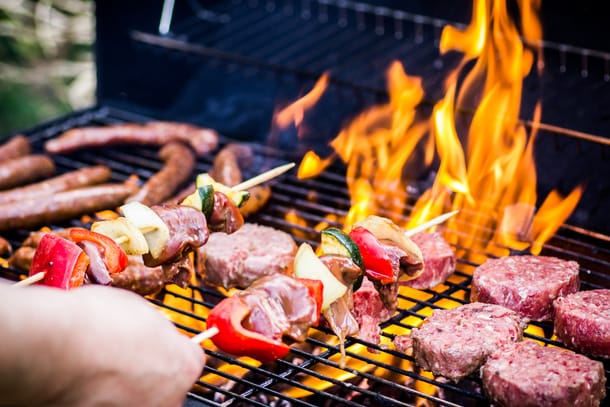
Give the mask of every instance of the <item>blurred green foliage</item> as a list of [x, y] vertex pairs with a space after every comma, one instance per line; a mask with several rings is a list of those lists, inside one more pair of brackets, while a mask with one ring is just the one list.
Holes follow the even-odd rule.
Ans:
[[92, 46], [94, 39], [93, 2], [89, 0], [50, 0], [32, 1], [0, 0], [0, 138], [20, 129], [25, 129], [46, 120], [76, 109], [92, 105], [94, 101], [95, 79], [92, 51]]

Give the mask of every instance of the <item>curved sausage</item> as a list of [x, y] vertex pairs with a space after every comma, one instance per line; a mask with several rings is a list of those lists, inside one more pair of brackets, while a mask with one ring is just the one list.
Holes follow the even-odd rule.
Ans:
[[7, 240], [0, 236], [0, 256], [3, 256], [8, 254], [12, 252], [12, 247], [10, 243]]
[[163, 147], [160, 151], [159, 155], [164, 164], [162, 168], [145, 182], [138, 192], [129, 197], [127, 201], [138, 201], [148, 206], [158, 204], [169, 198], [176, 190], [181, 185], [189, 179], [195, 168], [196, 160], [192, 150], [187, 146], [178, 142], [172, 142]]
[[29, 155], [16, 158], [0, 163], [0, 190], [8, 189], [18, 186], [27, 184], [36, 180], [54, 175], [56, 170], [55, 165], [52, 159], [45, 155]]
[[111, 169], [105, 166], [101, 165], [79, 169], [35, 183], [24, 186], [11, 189], [0, 192], [0, 205], [10, 202], [14, 202], [38, 197], [76, 188], [98, 184], [108, 181], [111, 175]]
[[11, 203], [0, 205], [0, 231], [22, 228], [32, 228], [42, 225], [65, 221], [86, 214], [106, 209], [116, 208], [125, 202], [126, 198], [133, 193], [137, 186], [127, 182], [122, 184], [106, 184], [61, 192], [38, 199], [34, 198], [25, 200], [17, 205]]
[[68, 153], [83, 148], [96, 147], [120, 144], [134, 144], [162, 146], [172, 141], [180, 141], [191, 146], [197, 154], [201, 156], [215, 149], [218, 144], [218, 135], [216, 131], [184, 123], [166, 122], [158, 121], [143, 124], [133, 123], [118, 124], [100, 127], [84, 127], [71, 129], [63, 133], [56, 138], [47, 141], [44, 147], [46, 152], [54, 154]]
[[17, 135], [0, 145], [0, 162], [24, 156], [31, 154], [31, 145], [29, 139], [22, 135]]

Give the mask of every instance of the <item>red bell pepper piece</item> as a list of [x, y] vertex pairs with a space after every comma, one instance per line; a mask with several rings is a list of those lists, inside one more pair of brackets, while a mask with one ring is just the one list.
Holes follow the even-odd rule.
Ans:
[[82, 249], [74, 243], [68, 240], [50, 233], [43, 236], [35, 252], [29, 274], [31, 276], [41, 272], [45, 272], [44, 278], [37, 284], [55, 287], [66, 290], [76, 287], [81, 286], [89, 263], [89, 259]]
[[319, 321], [319, 315], [320, 315], [323, 302], [323, 285], [322, 281], [314, 279], [302, 278], [295, 279], [300, 282], [308, 288], [310, 296], [315, 300], [316, 304], [316, 314], [317, 318], [315, 322], [314, 327]]
[[128, 258], [124, 250], [111, 238], [105, 235], [82, 228], [72, 228], [70, 231], [70, 237], [74, 242], [89, 241], [94, 243], [102, 248], [104, 263], [106, 266], [109, 273], [113, 274], [121, 272], [125, 269], [128, 263]]
[[247, 304], [242, 301], [239, 297], [233, 296], [222, 300], [210, 311], [207, 321], [207, 328], [217, 327], [219, 331], [212, 339], [213, 343], [220, 349], [230, 354], [237, 356], [248, 356], [258, 360], [264, 363], [271, 362], [286, 355], [290, 348], [282, 342], [268, 338], [257, 332], [246, 329], [242, 324], [244, 320], [249, 315], [250, 310]]
[[362, 227], [358, 226], [351, 230], [349, 234], [359, 248], [362, 256], [367, 276], [373, 279], [378, 280], [383, 284], [388, 284], [396, 281], [396, 277], [389, 256], [377, 238], [369, 231]]

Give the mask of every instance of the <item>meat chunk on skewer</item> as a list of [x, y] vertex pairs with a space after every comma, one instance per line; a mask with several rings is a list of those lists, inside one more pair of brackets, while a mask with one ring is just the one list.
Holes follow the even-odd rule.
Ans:
[[424, 270], [420, 276], [403, 284], [418, 289], [430, 289], [445, 281], [455, 270], [457, 259], [454, 250], [447, 242], [440, 233], [436, 232], [429, 233], [425, 232], [415, 234], [411, 239], [417, 244], [423, 254], [424, 262]]
[[246, 288], [257, 279], [266, 275], [279, 274], [292, 274], [292, 265], [297, 248], [295, 241], [289, 234], [266, 226], [250, 223], [246, 223], [237, 231], [229, 235], [221, 232], [211, 234], [207, 244], [197, 249], [197, 270], [206, 284], [222, 286], [226, 288], [238, 287]]

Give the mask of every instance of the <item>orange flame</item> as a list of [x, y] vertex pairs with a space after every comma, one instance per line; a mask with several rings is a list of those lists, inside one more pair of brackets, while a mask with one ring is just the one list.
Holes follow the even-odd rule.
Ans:
[[302, 122], [304, 117], [305, 111], [316, 104], [328, 86], [328, 82], [329, 76], [325, 72], [318, 80], [310, 92], [309, 92], [299, 99], [278, 112], [275, 118], [276, 124], [281, 128], [285, 128], [292, 124], [298, 127]]

